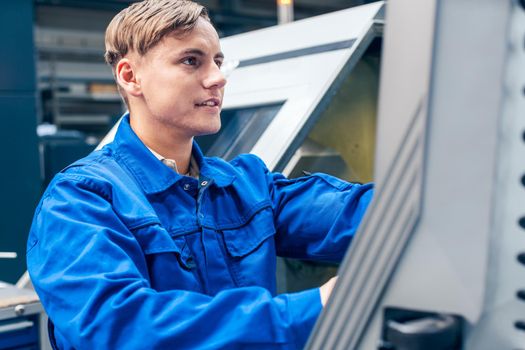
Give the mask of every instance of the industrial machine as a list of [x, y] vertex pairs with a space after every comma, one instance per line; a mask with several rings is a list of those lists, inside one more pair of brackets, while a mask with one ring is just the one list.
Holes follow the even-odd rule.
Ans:
[[339, 271], [340, 276], [332, 297], [318, 322], [307, 347], [311, 349], [477, 349], [525, 349], [525, 204], [523, 156], [525, 100], [524, 96], [525, 72], [525, 2], [493, 0], [427, 0], [421, 1], [393, 0], [388, 2], [382, 63], [374, 177], [377, 187], [374, 201]]
[[[212, 147], [210, 154], [230, 157], [242, 152], [251, 152], [261, 157], [270, 169], [292, 174], [301, 161], [316, 154], [320, 158], [333, 158], [337, 152], [346, 165], [337, 172], [344, 177], [355, 180], [370, 181], [372, 176], [372, 160], [375, 130], [375, 110], [378, 86], [380, 43], [383, 21], [383, 3], [375, 3], [282, 25], [222, 39], [221, 44], [228, 63], [238, 64], [229, 76], [223, 107], [227, 124], [215, 138], [220, 142], [223, 133], [233, 133], [238, 135], [235, 147], [224, 152]], [[242, 120], [245, 109], [263, 115], [264, 122], [255, 122], [247, 128], [240, 125], [236, 127], [228, 119]], [[349, 123], [354, 124], [355, 128], [335, 137], [332, 132]]]

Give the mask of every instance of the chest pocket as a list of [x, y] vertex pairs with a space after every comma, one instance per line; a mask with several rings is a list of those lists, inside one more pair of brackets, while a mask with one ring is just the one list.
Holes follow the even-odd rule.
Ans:
[[228, 254], [231, 269], [237, 282], [241, 286], [262, 286], [273, 292], [275, 291], [275, 279], [276, 257], [275, 243], [273, 238], [276, 232], [273, 219], [273, 213], [270, 207], [261, 210], [256, 213], [244, 223], [234, 228], [230, 228], [221, 230], [224, 240], [225, 247]]
[[173, 238], [168, 231], [158, 224], [152, 224], [135, 230], [134, 234], [142, 249], [147, 261], [148, 267], [149, 278], [152, 288], [159, 291], [178, 289], [196, 291], [201, 292], [201, 288], [194, 273], [195, 265], [194, 259], [184, 237], [180, 236]]

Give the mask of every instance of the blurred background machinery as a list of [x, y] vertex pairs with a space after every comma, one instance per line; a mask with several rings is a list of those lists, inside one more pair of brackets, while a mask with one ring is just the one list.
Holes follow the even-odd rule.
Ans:
[[525, 133], [525, 2], [509, 0], [390, 0], [387, 9], [381, 70], [374, 177], [377, 192], [358, 233], [339, 270], [339, 279], [328, 305], [319, 320], [306, 349], [453, 350], [525, 349], [525, 202], [523, 161]]

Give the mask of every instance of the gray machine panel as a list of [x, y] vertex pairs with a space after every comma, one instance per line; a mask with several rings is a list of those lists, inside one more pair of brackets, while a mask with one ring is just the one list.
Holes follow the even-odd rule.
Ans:
[[221, 44], [227, 59], [238, 63], [238, 68], [232, 71], [229, 77], [224, 100], [223, 109], [255, 107], [284, 101], [283, 106], [250, 151], [263, 159], [270, 169], [283, 171], [288, 161], [304, 139], [318, 117], [327, 107], [342, 82], [350, 73], [359, 59], [375, 37], [379, 35], [376, 24], [378, 19], [382, 19], [383, 2], [375, 3], [274, 27], [221, 39]]
[[272, 105], [226, 110], [222, 110], [221, 115], [221, 129], [217, 134], [195, 137], [198, 143], [205, 155], [220, 157], [227, 160], [231, 160], [236, 156], [243, 153], [248, 153], [268, 126], [271, 123], [282, 106], [282, 104], [274, 104]]
[[[374, 201], [340, 270], [340, 278], [329, 304], [319, 321], [309, 343], [309, 349], [389, 349], [399, 348], [385, 341], [386, 309], [393, 308], [451, 315], [462, 319], [461, 340], [453, 349], [522, 349], [525, 345], [525, 244], [523, 211], [524, 195], [520, 179], [523, 174], [522, 160], [523, 150], [523, 59], [524, 11], [517, 2], [496, 0], [469, 1], [465, 0], [426, 1], [393, 0], [388, 3], [382, 67], [375, 175], [377, 190]], [[404, 166], [402, 154], [412, 138], [414, 111], [421, 105], [427, 120], [418, 134], [424, 141], [420, 160], [423, 167], [415, 169], [415, 181], [408, 181], [410, 166]], [[403, 349], [428, 349], [412, 345]], [[392, 183], [397, 184], [393, 194], [390, 189]], [[397, 263], [390, 257], [399, 256]], [[398, 166], [406, 170], [396, 172]]]

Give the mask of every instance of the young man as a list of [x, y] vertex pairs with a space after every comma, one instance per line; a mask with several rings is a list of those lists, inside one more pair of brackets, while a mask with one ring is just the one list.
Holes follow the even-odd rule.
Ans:
[[112, 143], [68, 167], [54, 178], [37, 208], [28, 242], [28, 268], [36, 290], [54, 326], [51, 336], [60, 349], [239, 349], [295, 349], [303, 346], [334, 284], [334, 279], [320, 288], [276, 296], [276, 254], [294, 258], [339, 261], [343, 256], [372, 196], [371, 185], [353, 185], [321, 173], [291, 181], [276, 173], [271, 173], [257, 157], [243, 154], [229, 163], [219, 159], [203, 157], [193, 136], [215, 133], [220, 129], [220, 112], [226, 80], [220, 70], [223, 59], [217, 35], [203, 7], [193, 2], [180, 0], [149, 0], [129, 6], [115, 17], [106, 31], [106, 59], [113, 68], [117, 83], [129, 108]]

